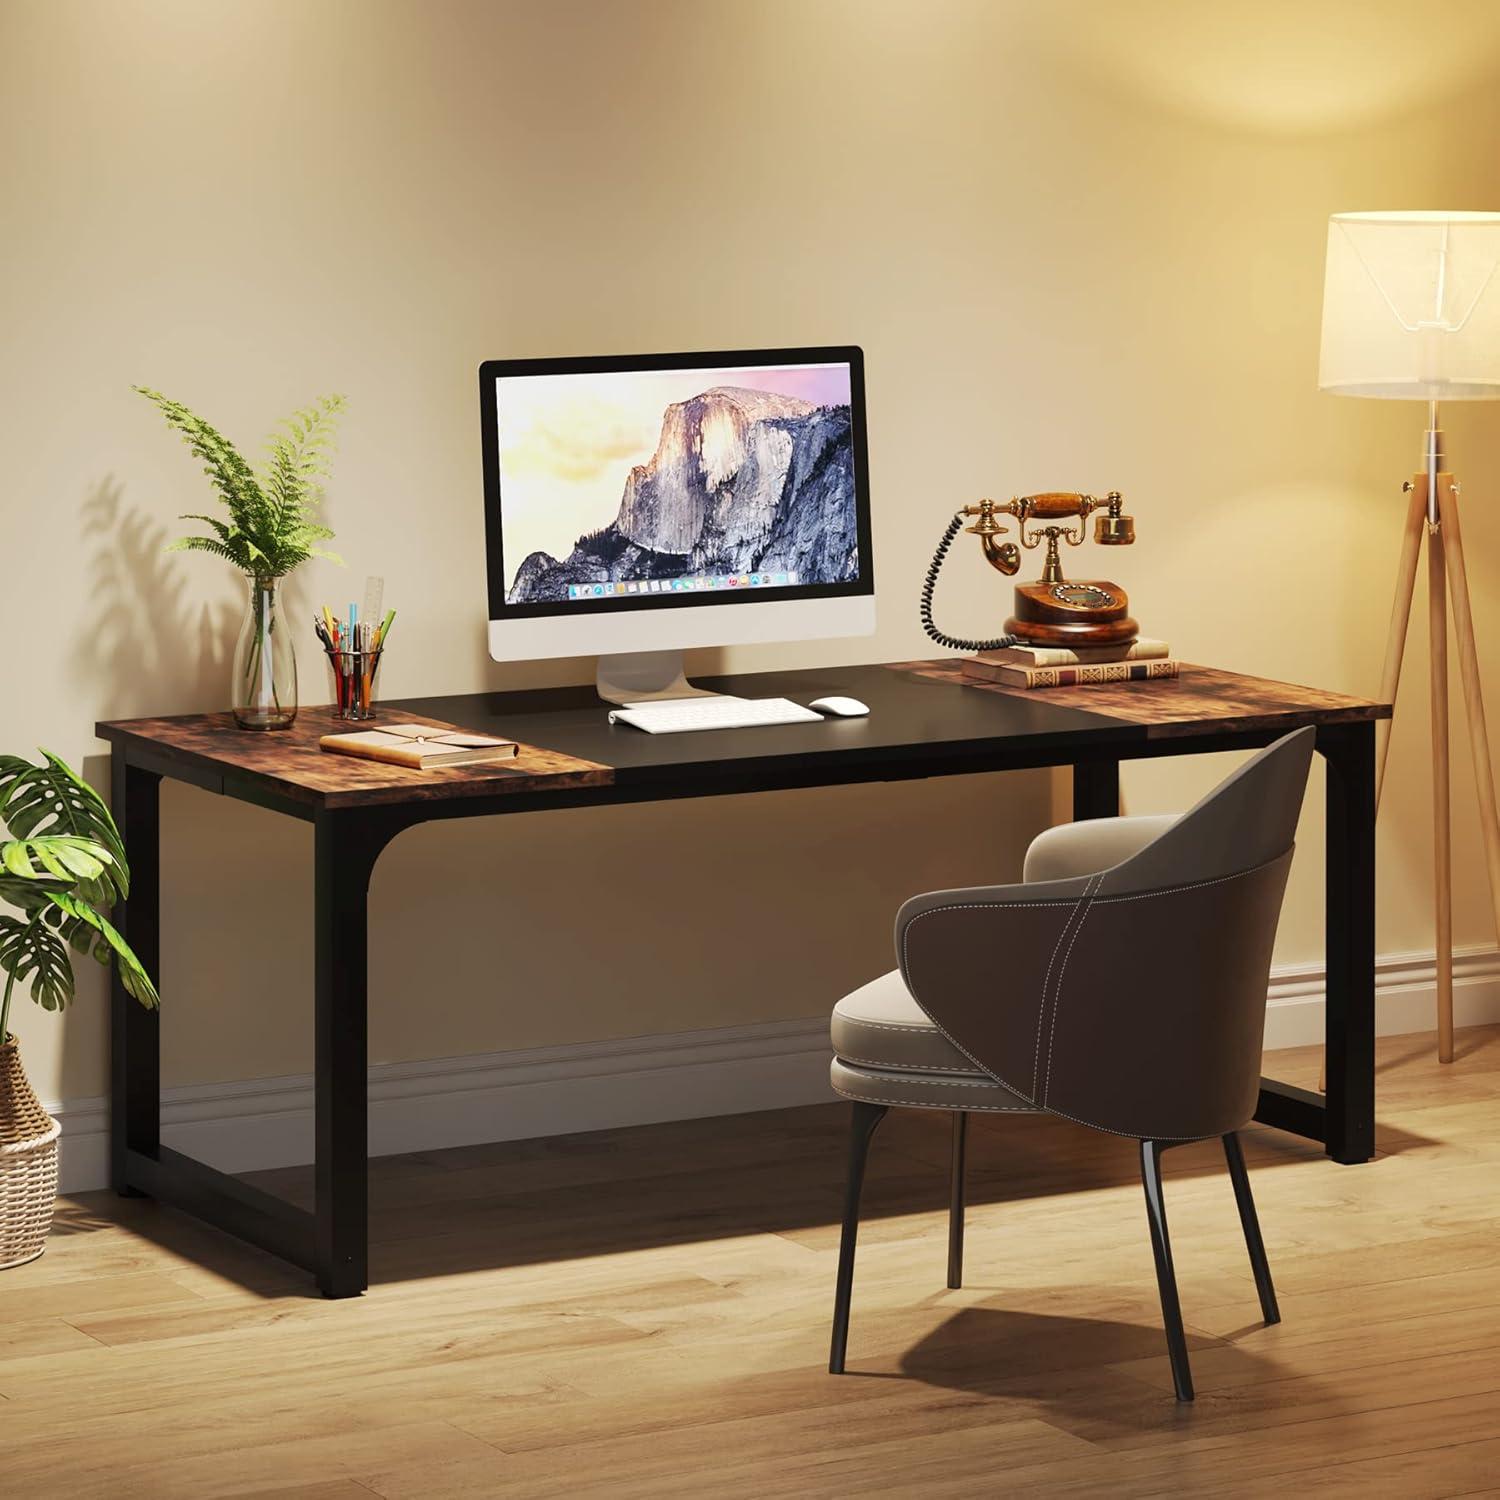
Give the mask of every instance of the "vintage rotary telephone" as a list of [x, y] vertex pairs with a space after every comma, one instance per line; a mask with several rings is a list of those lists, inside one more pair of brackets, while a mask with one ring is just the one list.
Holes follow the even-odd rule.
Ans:
[[[957, 512], [947, 526], [928, 571], [921, 594], [920, 615], [925, 631], [939, 644], [953, 649], [986, 651], [1018, 643], [1063, 646], [1101, 646], [1128, 643], [1138, 635], [1137, 622], [1129, 616], [1126, 593], [1112, 581], [1065, 581], [1060, 565], [1059, 542], [1078, 545], [1086, 539], [1085, 519], [1096, 510], [1094, 540], [1109, 547], [1134, 543], [1134, 518], [1123, 514], [1121, 494], [1112, 490], [1104, 499], [1074, 492], [1050, 492], [1015, 498], [1003, 503], [986, 498]], [[1020, 544], [1029, 550], [1047, 544], [1041, 579], [1015, 586], [1014, 615], [1005, 622], [1006, 636], [989, 640], [969, 640], [947, 636], [936, 628], [932, 614], [932, 593], [950, 545], [967, 518], [978, 518], [965, 530], [980, 537], [986, 560], [1009, 577], [1020, 571], [1021, 553], [1015, 542], [999, 542], [1004, 514], [1018, 519]], [[1057, 523], [1077, 517], [1076, 527]]]

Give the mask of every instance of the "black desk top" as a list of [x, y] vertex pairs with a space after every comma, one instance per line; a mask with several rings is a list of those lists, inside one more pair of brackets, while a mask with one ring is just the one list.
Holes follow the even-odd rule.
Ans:
[[1238, 737], [1248, 743], [1307, 724], [1348, 723], [1390, 716], [1389, 705], [1197, 667], [1185, 667], [1179, 680], [1027, 692], [962, 682], [958, 658], [945, 661], [798, 670], [699, 679], [699, 686], [749, 697], [787, 697], [802, 702], [833, 694], [857, 697], [872, 709], [866, 718], [655, 736], [610, 723], [592, 687], [407, 699], [379, 705], [382, 719], [424, 720], [511, 737], [524, 746], [514, 763], [419, 771], [319, 752], [316, 738], [337, 728], [327, 708], [303, 708], [291, 729], [273, 734], [238, 731], [227, 713], [104, 723], [97, 730], [135, 762], [201, 785], [302, 810], [550, 792], [573, 792], [592, 801], [618, 796], [663, 796], [906, 777], [1062, 763], [1076, 755], [1141, 753], [1149, 740]]
[[1097, 714], [1044, 701], [1046, 694], [1002, 695], [956, 689], [952, 684], [881, 666], [846, 667], [694, 678], [694, 686], [751, 698], [786, 697], [805, 704], [821, 696], [850, 695], [870, 706], [869, 716], [708, 732], [651, 735], [628, 725], [608, 723], [608, 705], [602, 704], [591, 686], [404, 700], [389, 707], [449, 720], [482, 733], [498, 733], [612, 767], [618, 782], [648, 776], [674, 776], [691, 767], [711, 767], [722, 773], [734, 765], [812, 756], [842, 758], [984, 747], [999, 739], [1011, 745], [1031, 739], [1055, 748], [1106, 726]]

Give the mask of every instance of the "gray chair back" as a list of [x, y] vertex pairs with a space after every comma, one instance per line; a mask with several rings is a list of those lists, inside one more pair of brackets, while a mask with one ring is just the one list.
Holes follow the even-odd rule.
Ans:
[[1254, 757], [1145, 847], [1112, 868], [1068, 880], [931, 893], [906, 902], [897, 918], [897, 947], [904, 977], [919, 1005], [959, 1049], [1009, 1088], [1050, 1112], [1100, 1129], [1142, 1139], [1190, 1139], [1229, 1133], [1247, 1123], [1256, 1108], [1271, 956], [1315, 734], [1307, 728], [1288, 735]]

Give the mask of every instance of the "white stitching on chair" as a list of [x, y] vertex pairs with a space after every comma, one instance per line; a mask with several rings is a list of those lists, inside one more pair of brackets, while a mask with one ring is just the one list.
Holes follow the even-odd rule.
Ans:
[[[914, 915], [906, 924], [902, 932], [900, 961], [903, 974], [910, 968], [909, 943], [911, 930], [923, 917], [961, 910], [1002, 910], [1065, 906], [1072, 904], [1076, 910], [1084, 897], [1080, 896], [1074, 901], [1038, 901], [1034, 902], [1002, 901], [956, 903], [926, 909]], [[1154, 891], [1097, 897], [1093, 904], [1109, 904], [1131, 900], [1150, 899], [1189, 890], [1199, 889], [1237, 879], [1255, 873], [1277, 860], [1270, 860], [1253, 869], [1185, 886], [1169, 887]], [[928, 1014], [938, 1032], [963, 1055], [970, 1058], [982, 1071], [1001, 1082], [1019, 1097], [1027, 1097], [1021, 1088], [998, 1079], [998, 1075], [986, 1068], [937, 1021], [913, 990], [913, 997], [921, 1008]], [[1032, 1085], [1032, 1096], [1036, 1093], [1036, 1078], [1034, 1073]], [[1275, 858], [1284, 858], [1288, 850]], [[1065, 921], [1064, 932], [1068, 925]], [[1110, 872], [1104, 871], [1101, 876]], [[1108, 1127], [1092, 1127], [1103, 1129]], [[1124, 1132], [1108, 1132], [1119, 1134]]]
[[[835, 1086], [835, 1091], [845, 1098], [878, 1104], [931, 1108], [945, 1107], [932, 1101], [921, 1101], [872, 1098], [851, 1093]], [[1018, 1106], [992, 1105], [969, 1103], [964, 1106], [966, 1110], [977, 1111], [1037, 1113], [1042, 1111], [1032, 1105]]]
[[1221, 877], [1185, 885], [1144, 892], [1125, 893], [1109, 896], [1099, 896], [1093, 904], [1106, 904], [1178, 895], [1188, 891], [1205, 888], [1239, 879], [1262, 872], [1267, 866], [1276, 863], [1285, 856], [1285, 852], [1252, 868]]
[[934, 1086], [984, 1088], [994, 1090], [998, 1089], [1009, 1092], [995, 1080], [986, 1075], [983, 1079], [976, 1079], [972, 1081], [951, 1079], [939, 1079], [935, 1078], [924, 1080]]
[[[1057, 1018], [1066, 968], [1077, 937], [1093, 904], [1112, 904], [1179, 894], [1185, 891], [1205, 888], [1241, 878], [1260, 871], [1265, 866], [1258, 866], [1250, 870], [1164, 891], [1123, 894], [1119, 896], [1096, 898], [1086, 891], [1083, 901], [1084, 909], [1073, 931], [1057, 982], [1049, 1032], [1047, 1070], [1039, 1102], [1046, 1106], [1050, 1093], [1050, 1082]], [[1102, 884], [1103, 873], [1098, 878]]]
[[[1205, 1140], [1213, 1137], [1195, 1135], [1175, 1136], [1153, 1131], [1134, 1133], [1099, 1124], [1051, 1107], [1032, 1104], [1017, 1106], [971, 1104], [963, 1106], [968, 1110], [981, 1110], [995, 1112], [1047, 1113], [1095, 1130], [1122, 1138], [1136, 1140], [1149, 1139], [1191, 1141]], [[892, 1104], [911, 1107], [940, 1108], [944, 1106], [930, 1101], [879, 1099], [855, 1094], [832, 1083], [832, 1090], [842, 1097], [878, 1104]]]
[[[903, 933], [903, 962], [905, 962], [909, 930], [915, 923], [928, 916], [959, 910], [1004, 910], [1067, 906], [1071, 905], [1076, 909], [1086, 893], [1070, 900], [1025, 902], [1019, 901], [997, 901], [956, 903], [924, 909], [910, 918]], [[1250, 869], [1205, 881], [1179, 886], [1170, 886], [1150, 891], [1097, 896], [1093, 904], [1100, 904], [1162, 897], [1211, 886], [1257, 873], [1285, 856], [1285, 852]], [[1099, 879], [1112, 872], [1099, 872]]]
[[[837, 1050], [835, 1057], [840, 1061], [857, 1063], [865, 1066], [890, 1069], [895, 1071], [931, 1073], [966, 1073], [983, 1072], [975, 1067], [967, 1068], [956, 1068], [925, 1064], [913, 1066], [881, 1060], [855, 1057], [848, 1053]], [[989, 1079], [987, 1073], [984, 1078]]]
[[[1050, 1090], [1050, 1083], [1057, 1019], [1066, 969], [1078, 935], [1087, 918], [1092, 904], [1092, 892], [1086, 892], [1082, 905], [1082, 912], [1073, 930], [1058, 978], [1054, 999], [1048, 1043], [1047, 1069], [1040, 1100], [1045, 1106]], [[1096, 879], [1102, 884], [1102, 872]]]
[[[1006, 1092], [1015, 1092], [1006, 1088], [991, 1076], [987, 1074], [982, 1078], [971, 1081], [962, 1081], [936, 1078], [925, 1080], [936, 1086], [961, 1087], [977, 1087], [994, 1089], [999, 1088]], [[899, 1082], [908, 1082], [903, 1077]], [[894, 1082], [899, 1080], [889, 1080], [885, 1081]], [[919, 1070], [909, 1070], [915, 1072]]]
[[1040, 1065], [1041, 1041], [1051, 976], [1057, 957], [1070, 926], [1078, 916], [1098, 882], [1102, 881], [1102, 871], [1089, 876], [1084, 890], [1078, 899], [1058, 935], [1044, 979], [1039, 1000], [1031, 1093], [1033, 1099], [1037, 1099], [1040, 1077]]
[[[1027, 1101], [1033, 1111], [1037, 1108], [1024, 1092], [984, 1066], [932, 1015], [913, 988], [908, 984], [909, 991], [918, 1005], [928, 1017], [935, 1029], [962, 1055], [970, 1059], [978, 1070], [999, 1083], [1017, 1097]], [[906, 970], [909, 966], [908, 942], [910, 929], [921, 916], [929, 914], [924, 911], [912, 919], [903, 930], [900, 960], [904, 979]], [[1008, 906], [1012, 903], [973, 903], [963, 909], [983, 909]], [[1021, 903], [1027, 905], [1066, 905], [1060, 902], [1042, 903]], [[947, 910], [956, 908], [937, 908], [936, 910]]]
[[906, 1026], [870, 1021], [862, 1018], [851, 1016], [846, 1013], [842, 1018], [847, 1023], [858, 1026], [891, 1031], [927, 1034], [931, 1034], [936, 1028], [930, 1023], [924, 1026]]
[[[910, 1026], [877, 1022], [846, 1014], [840, 1018], [850, 1028], [862, 1027], [882, 1031], [920, 1035], [937, 1038], [942, 1035], [936, 1026], [930, 1022], [921, 1026]], [[924, 1064], [917, 1068], [908, 1069], [905, 1064], [873, 1059], [855, 1057], [835, 1048], [835, 1056], [845, 1060], [875, 1067], [888, 1067], [896, 1070], [963, 1073], [985, 1071], [976, 1064], [966, 1068], [955, 1068]]]

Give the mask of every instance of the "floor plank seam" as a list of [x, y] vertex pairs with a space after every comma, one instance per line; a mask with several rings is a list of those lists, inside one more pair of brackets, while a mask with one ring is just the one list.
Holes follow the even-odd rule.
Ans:
[[[1413, 1455], [1465, 1449], [1494, 1442], [1495, 1438], [1469, 1438], [1448, 1442], [1440, 1442], [1386, 1451], [1379, 1454], [1337, 1461], [1314, 1460], [1291, 1468], [1263, 1471], [1257, 1475], [1257, 1479], [1270, 1479], [1294, 1477], [1312, 1470], [1322, 1474], [1378, 1463], [1383, 1463]], [[1492, 1487], [1485, 1490], [1470, 1492], [1477, 1494], [1495, 1495], [1496, 1489]], [[1457, 1500], [1456, 1496], [1449, 1495], [1448, 1500]]]
[[[1352, 1411], [1322, 1414], [1292, 1421], [1273, 1421], [1262, 1425], [1201, 1434], [1205, 1443], [1230, 1444], [1249, 1435], [1261, 1434], [1274, 1438], [1301, 1429], [1354, 1416], [1369, 1417], [1393, 1410], [1417, 1409], [1426, 1406], [1436, 1406], [1455, 1399], [1472, 1399], [1485, 1396], [1500, 1396], [1500, 1385], [1466, 1393], [1464, 1397], [1441, 1396], [1420, 1400], [1403, 1399], [1393, 1406], [1383, 1405], [1362, 1406]], [[1131, 1447], [1109, 1450], [1122, 1453], [1155, 1451], [1157, 1445], [1146, 1441]], [[1194, 1423], [1200, 1427], [1205, 1426], [1217, 1416], [1237, 1416], [1232, 1406], [1226, 1405], [1223, 1409], [1208, 1417], [1208, 1421]], [[1452, 1446], [1463, 1446], [1470, 1439], [1457, 1443], [1440, 1443], [1431, 1447], [1418, 1446], [1408, 1451], [1421, 1452]], [[1285, 1408], [1273, 1407], [1267, 1410], [1271, 1416]], [[1305, 1465], [1301, 1467], [1333, 1467], [1320, 1462], [1315, 1465]], [[1199, 1396], [1213, 1397], [1214, 1391], [1203, 1391]], [[1161, 1437], [1162, 1433], [1152, 1433], [1152, 1437]], [[1277, 1473], [1297, 1472], [1291, 1469]], [[1364, 1460], [1346, 1460], [1351, 1463]]]

